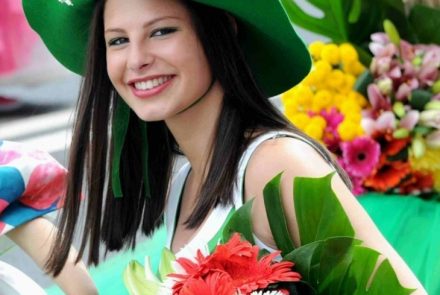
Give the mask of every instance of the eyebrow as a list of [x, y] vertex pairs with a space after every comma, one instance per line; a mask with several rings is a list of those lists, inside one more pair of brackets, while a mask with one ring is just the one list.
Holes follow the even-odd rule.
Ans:
[[[158, 17], [149, 21], [144, 24], [143, 23], [143, 28], [149, 27], [155, 23], [156, 23], [165, 19], [180, 19], [179, 17], [171, 16], [161, 16], [163, 17]], [[118, 28], [109, 28], [104, 31], [104, 33], [115, 32], [122, 32], [125, 30]]]

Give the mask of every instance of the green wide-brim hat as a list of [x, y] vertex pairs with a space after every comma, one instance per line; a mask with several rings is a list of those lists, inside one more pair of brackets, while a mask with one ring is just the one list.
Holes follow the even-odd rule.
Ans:
[[[192, 0], [200, 3], [225, 10], [236, 18], [238, 25], [238, 36], [242, 49], [258, 83], [267, 95], [271, 96], [282, 93], [301, 81], [310, 70], [311, 60], [305, 45], [296, 33], [282, 5], [279, 0]], [[26, 16], [31, 26], [40, 36], [50, 51], [58, 61], [73, 72], [82, 75], [86, 59], [86, 53], [90, 23], [95, 3], [95, 0], [23, 0], [23, 5]]]

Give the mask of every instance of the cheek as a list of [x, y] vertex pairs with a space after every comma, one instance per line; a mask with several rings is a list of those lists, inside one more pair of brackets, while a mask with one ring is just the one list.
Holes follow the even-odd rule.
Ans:
[[115, 88], [121, 78], [122, 80], [123, 74], [123, 67], [121, 62], [120, 59], [115, 56], [107, 55], [107, 72], [110, 79]]

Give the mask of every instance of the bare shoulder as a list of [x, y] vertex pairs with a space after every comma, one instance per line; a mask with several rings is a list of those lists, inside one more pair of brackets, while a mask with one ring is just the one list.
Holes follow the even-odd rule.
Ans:
[[334, 170], [334, 169], [315, 147], [310, 144], [300, 139], [288, 137], [280, 137], [265, 141], [258, 147], [252, 156], [247, 167], [246, 178], [250, 183], [257, 183], [262, 182], [266, 183], [278, 173], [283, 172], [284, 177], [306, 176], [313, 177], [317, 177], [325, 175]]
[[296, 243], [299, 244], [293, 198], [293, 179], [298, 176], [307, 177], [317, 177], [324, 176], [335, 170], [323, 157], [318, 150], [309, 143], [302, 141], [304, 140], [288, 137], [280, 137], [265, 141], [256, 149], [251, 158], [246, 169], [245, 179], [244, 194], [245, 200], [249, 200], [255, 198], [252, 211], [254, 232], [263, 242], [270, 246], [275, 246], [266, 215], [263, 194], [264, 187], [270, 180], [281, 172], [283, 173], [281, 180], [281, 189], [283, 206], [290, 222], [288, 222], [289, 229]]

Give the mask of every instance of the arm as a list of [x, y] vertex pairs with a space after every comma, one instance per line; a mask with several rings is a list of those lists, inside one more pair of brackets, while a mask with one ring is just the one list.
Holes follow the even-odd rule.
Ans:
[[[299, 140], [288, 138], [278, 138], [264, 143], [256, 150], [249, 163], [245, 178], [245, 196], [246, 200], [256, 196], [252, 213], [254, 224], [254, 233], [264, 242], [270, 246], [276, 248], [270, 229], [265, 210], [262, 192], [265, 184], [280, 172], [284, 171], [281, 184], [283, 203], [288, 220], [289, 230], [296, 245], [300, 245], [300, 238], [298, 234], [298, 230], [293, 199], [293, 179], [298, 176], [309, 177], [322, 177], [335, 170], [319, 154], [313, 147]], [[372, 248], [383, 254], [381, 260], [388, 258], [396, 272], [401, 283], [405, 287], [417, 289], [413, 294], [427, 294], [423, 287], [403, 260], [381, 234], [371, 219], [337, 174], [332, 178], [332, 187], [352, 223], [357, 238], [363, 241], [365, 246]]]
[[[53, 224], [44, 218], [37, 218], [19, 227], [14, 229], [7, 234], [9, 238], [15, 242], [19, 246], [34, 260], [41, 269], [44, 269], [44, 265], [48, 256], [53, 242], [55, 238], [56, 230]], [[95, 286], [85, 267], [84, 263], [80, 262], [76, 264], [74, 262], [77, 254], [72, 246], [71, 252], [65, 266], [60, 275], [54, 278], [54, 280], [66, 294], [98, 294]]]

